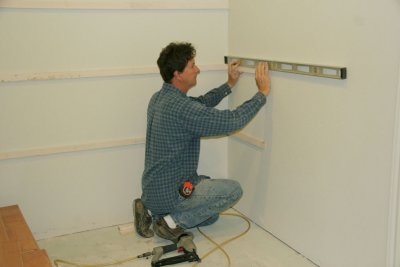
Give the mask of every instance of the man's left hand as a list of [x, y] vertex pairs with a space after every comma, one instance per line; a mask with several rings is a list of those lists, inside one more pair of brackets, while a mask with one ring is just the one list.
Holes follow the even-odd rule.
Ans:
[[240, 61], [236, 60], [231, 62], [228, 64], [228, 82], [227, 82], [230, 88], [233, 88], [237, 82], [241, 74], [241, 72], [238, 68], [240, 64]]

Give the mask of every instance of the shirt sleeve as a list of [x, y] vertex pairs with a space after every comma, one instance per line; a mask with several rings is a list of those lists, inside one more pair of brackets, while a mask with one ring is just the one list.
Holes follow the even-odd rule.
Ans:
[[208, 107], [214, 107], [218, 105], [222, 100], [225, 97], [231, 93], [231, 89], [227, 83], [224, 83], [219, 87], [211, 90], [204, 95], [197, 97], [191, 97], [189, 98], [193, 100], [203, 104]]
[[266, 102], [266, 96], [259, 92], [257, 92], [251, 99], [245, 102], [234, 110], [219, 110], [215, 108], [206, 106], [200, 102], [194, 101], [189, 99], [189, 103], [183, 106], [182, 111], [180, 114], [180, 118], [185, 128], [194, 135], [202, 137], [205, 136], [211, 136], [224, 135], [243, 128], [257, 113]]

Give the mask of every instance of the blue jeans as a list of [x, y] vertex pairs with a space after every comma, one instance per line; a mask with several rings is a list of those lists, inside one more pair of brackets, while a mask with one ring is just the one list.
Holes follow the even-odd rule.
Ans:
[[213, 179], [203, 178], [195, 185], [195, 189], [190, 197], [186, 198], [182, 197], [180, 202], [170, 214], [174, 221], [180, 226], [186, 229], [201, 226], [209, 225], [217, 221], [219, 217], [219, 213], [233, 206], [241, 197], [243, 193], [241, 186], [237, 181], [226, 179]]

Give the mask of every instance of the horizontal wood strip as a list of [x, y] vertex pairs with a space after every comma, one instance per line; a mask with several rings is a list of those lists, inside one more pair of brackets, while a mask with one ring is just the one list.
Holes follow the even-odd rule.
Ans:
[[[111, 140], [80, 144], [64, 145], [48, 147], [27, 149], [23, 150], [4, 152], [0, 153], [0, 160], [16, 159], [20, 158], [24, 158], [38, 156], [45, 156], [55, 154], [76, 152], [94, 150], [99, 149], [114, 148], [124, 146], [134, 145], [145, 144], [145, 136], [141, 137], [136, 137], [124, 139]], [[263, 149], [265, 148], [265, 141], [244, 133], [239, 132], [231, 136], [242, 141]], [[0, 242], [2, 239], [2, 235], [5, 235], [0, 231]]]
[[[60, 71], [56, 72], [43, 72], [21, 73], [0, 73], [0, 82], [4, 83], [5, 82], [32, 81], [57, 80], [66, 79], [72, 79], [104, 77], [111, 77], [126, 76], [135, 75], [154, 74], [158, 74], [159, 72], [158, 68], [154, 66], [146, 67], [148, 66], [140, 66], [138, 67], [125, 68], [105, 69], [81, 70]], [[213, 64], [209, 65], [203, 65], [198, 67], [203, 71], [213, 71], [226, 70], [226, 65], [222, 64]]]
[[84, 9], [119, 10], [117, 9], [124, 10], [194, 10], [198, 9], [213, 10], [227, 10], [229, 6], [228, 0], [202, 1], [171, 1], [173, 0], [157, 1], [114, 1], [105, 2], [99, 1], [70, 1], [66, 0], [62, 1], [37, 0], [33, 1], [21, 0], [2, 0], [0, 3], [0, 7], [7, 8], [18, 8], [41, 9]]
[[7, 152], [0, 153], [0, 160], [1, 160], [30, 157], [37, 156], [43, 156], [62, 153], [76, 152], [83, 151], [99, 149], [112, 148], [116, 147], [132, 145], [143, 144], [145, 143], [145, 137], [136, 137], [124, 139], [103, 141], [81, 144], [65, 145], [57, 146], [42, 148], [38, 148], [15, 151]]
[[262, 149], [264, 149], [266, 145], [264, 140], [257, 138], [245, 133], [239, 132], [231, 136], [241, 141], [243, 141], [250, 144]]

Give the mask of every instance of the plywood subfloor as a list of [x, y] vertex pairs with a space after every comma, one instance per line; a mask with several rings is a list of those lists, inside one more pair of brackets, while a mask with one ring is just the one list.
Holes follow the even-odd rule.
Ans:
[[[61, 259], [88, 264], [106, 263], [119, 260], [138, 255], [153, 249], [153, 247], [169, 244], [168, 242], [157, 237], [145, 239], [133, 233], [125, 235], [120, 234], [117, 226], [116, 226], [42, 240], [38, 242], [41, 248], [46, 249], [51, 259]], [[252, 223], [251, 229], [247, 234], [224, 247], [230, 257], [232, 267], [317, 267], [313, 263], [256, 225]], [[216, 241], [220, 243], [244, 231], [247, 227], [247, 223], [240, 218], [229, 216], [222, 216], [216, 224], [201, 229]], [[226, 258], [222, 252], [218, 251], [205, 258], [199, 266], [210, 267], [216, 266], [221, 267], [229, 266]], [[192, 230], [200, 258], [215, 246], [200, 234], [198, 230]], [[150, 259], [140, 259], [118, 265], [120, 267], [151, 267]], [[182, 263], [173, 266], [193, 266], [193, 263]], [[170, 257], [177, 254], [171, 253], [164, 256]]]

